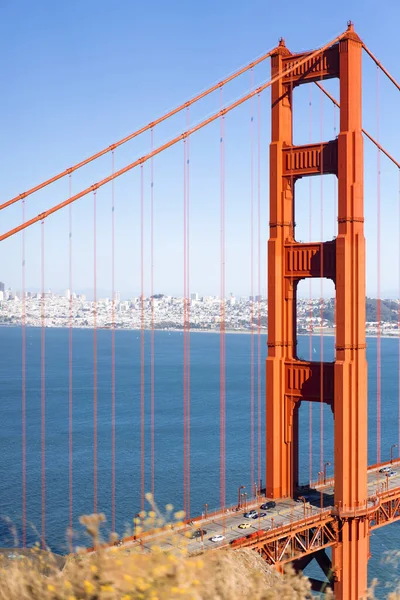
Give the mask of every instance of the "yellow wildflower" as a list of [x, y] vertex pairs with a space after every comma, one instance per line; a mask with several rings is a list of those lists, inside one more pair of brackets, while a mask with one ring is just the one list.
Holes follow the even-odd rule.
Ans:
[[47, 588], [50, 592], [55, 592], [56, 590], [54, 586], [50, 584], [49, 585], [48, 583]]
[[95, 591], [95, 587], [94, 587], [93, 583], [87, 580], [84, 580], [84, 587], [86, 592], [90, 594], [94, 592]]
[[183, 519], [185, 515], [185, 511], [181, 510], [182, 511], [177, 511], [174, 515], [175, 519], [179, 520]]

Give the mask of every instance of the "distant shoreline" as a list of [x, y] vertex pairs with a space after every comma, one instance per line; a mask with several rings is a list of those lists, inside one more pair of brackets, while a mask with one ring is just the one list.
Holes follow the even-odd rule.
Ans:
[[[335, 334], [332, 328], [327, 328], [327, 330], [297, 333], [297, 336], [306, 337], [312, 337], [316, 338], [321, 337], [335, 337]], [[238, 330], [234, 329], [226, 329], [225, 334], [254, 335], [267, 335], [267, 329], [261, 329], [260, 332], [256, 329], [252, 331], [242, 329]], [[191, 334], [193, 333], [220, 334], [220, 330], [190, 328], [188, 332]], [[166, 332], [174, 332], [184, 333], [183, 328], [154, 328], [155, 332], [163, 331]], [[387, 339], [396, 339], [400, 340], [400, 333], [396, 334], [385, 334], [381, 333], [379, 337]], [[141, 332], [141, 328], [131, 328], [133, 329], [115, 327], [115, 331], [137, 332]], [[22, 324], [16, 324], [0, 323], [0, 328], [15, 328], [22, 327]], [[69, 329], [69, 326], [45, 326], [45, 329]], [[83, 326], [73, 326], [72, 329], [85, 330], [93, 330], [93, 327]], [[112, 331], [112, 327], [97, 327], [97, 331]], [[41, 325], [26, 325], [27, 328], [36, 329], [41, 329]], [[367, 333], [366, 338], [378, 338], [378, 334]], [[143, 331], [152, 331], [152, 329], [146, 327]]]

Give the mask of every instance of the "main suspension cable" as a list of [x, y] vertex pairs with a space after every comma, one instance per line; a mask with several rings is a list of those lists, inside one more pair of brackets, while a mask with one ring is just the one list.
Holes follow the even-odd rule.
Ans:
[[[373, 142], [378, 149], [382, 152], [400, 169], [400, 163], [387, 151], [381, 146], [379, 142], [372, 137], [363, 127], [362, 130], [363, 133], [369, 140]], [[314, 82], [320, 90], [340, 109], [340, 103], [318, 82]]]
[[[305, 56], [301, 59], [293, 63], [285, 72], [277, 74], [276, 76], [226, 107], [179, 135], [140, 158], [131, 163], [107, 177], [76, 194], [72, 197], [58, 204], [0, 236], [0, 242], [11, 236], [58, 211], [70, 204], [85, 196], [91, 192], [96, 190], [113, 180], [128, 172], [139, 165], [143, 165], [145, 162], [169, 148], [230, 112], [254, 96], [260, 93], [285, 76], [286, 76], [302, 65], [316, 57], [342, 39], [345, 34], [342, 34], [321, 48]], [[0, 210], [5, 206], [0, 205]]]
[[373, 54], [368, 48], [365, 44], [363, 44], [363, 48], [376, 64], [389, 79], [397, 88], [400, 92], [400, 85], [394, 78], [385, 68], [382, 64]]
[[269, 51], [224, 79], [172, 110], [152, 122], [130, 134], [124, 138], [71, 167], [66, 169], [60, 173], [0, 205], [1, 210], [19, 201], [62, 178], [70, 174], [93, 161], [110, 152], [145, 132], [152, 129], [157, 125], [177, 114], [210, 94], [246, 72], [267, 59], [271, 56], [272, 51]]

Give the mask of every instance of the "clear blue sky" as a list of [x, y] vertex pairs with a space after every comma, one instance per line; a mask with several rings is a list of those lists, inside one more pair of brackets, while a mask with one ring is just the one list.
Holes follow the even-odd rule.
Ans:
[[[333, 3], [289, 0], [284, 3], [227, 0], [192, 2], [151, 0], [147, 2], [90, 0], [48, 1], [2, 0], [0, 28], [2, 91], [0, 96], [1, 200], [6, 200], [124, 136], [274, 47], [282, 35], [291, 51], [299, 51], [319, 47], [345, 29], [348, 18], [354, 21], [357, 32], [398, 80], [400, 3], [396, 0], [338, 0]], [[191, 290], [205, 294], [219, 294], [219, 123], [191, 139]], [[227, 293], [250, 294], [250, 208], [251, 115], [257, 104], [245, 106], [226, 120]], [[183, 150], [181, 145], [155, 161], [155, 292], [183, 294], [182, 238]], [[139, 173], [132, 173], [115, 185], [116, 253], [116, 287], [124, 295], [139, 293]], [[381, 295], [399, 295], [399, 187], [397, 170], [382, 157], [381, 195], [382, 207], [382, 250]], [[78, 291], [91, 289], [93, 278], [93, 218], [92, 197], [73, 208], [73, 287]], [[316, 89], [299, 91], [296, 107], [295, 142], [310, 140], [316, 141], [333, 136], [335, 115], [327, 100], [322, 103]], [[68, 210], [46, 221], [46, 286], [60, 291], [68, 287]], [[377, 279], [376, 246], [377, 154], [366, 141], [366, 229], [368, 249], [368, 294], [376, 295]], [[380, 141], [399, 158], [400, 121], [398, 92], [380, 76]], [[109, 186], [98, 194], [98, 285], [100, 293], [110, 294], [110, 213], [111, 191]], [[265, 248], [268, 235], [268, 179], [269, 93], [261, 98], [262, 286], [265, 291]], [[324, 181], [322, 192], [319, 180], [312, 181], [313, 239], [320, 239], [320, 203], [323, 196], [323, 238], [334, 236], [334, 181]], [[21, 287], [21, 238], [0, 244], [0, 279], [17, 290]], [[377, 71], [369, 61], [365, 61], [364, 125], [377, 136]], [[36, 225], [26, 236], [26, 281], [29, 289], [40, 287], [40, 225]], [[30, 217], [68, 196], [68, 181], [27, 200], [26, 215]], [[308, 240], [310, 184], [306, 180], [299, 185], [297, 204], [298, 239]], [[111, 172], [110, 156], [71, 179], [74, 192]], [[143, 154], [150, 146], [149, 135], [115, 152], [116, 168]], [[185, 114], [155, 132], [156, 145], [185, 129]], [[190, 112], [190, 122], [195, 122], [220, 108], [217, 94]], [[226, 103], [242, 94], [252, 85], [249, 74], [223, 92]], [[146, 270], [149, 266], [149, 168], [145, 169]], [[21, 207], [13, 207], [1, 216], [2, 232], [21, 220]], [[254, 83], [269, 78], [269, 63], [254, 72]], [[151, 292], [147, 274], [145, 293]], [[324, 294], [332, 290], [326, 282]], [[321, 131], [321, 111], [325, 121]]]

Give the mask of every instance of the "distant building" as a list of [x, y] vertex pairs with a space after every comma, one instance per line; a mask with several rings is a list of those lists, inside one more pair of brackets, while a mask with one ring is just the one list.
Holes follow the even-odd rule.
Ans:
[[190, 298], [193, 302], [193, 300], [197, 301], [199, 298], [199, 294], [197, 293], [191, 293]]
[[119, 304], [121, 300], [121, 295], [119, 291], [116, 291], [114, 294], [114, 300], [115, 304]]
[[4, 294], [5, 288], [5, 284], [2, 282], [0, 282], [0, 292], [3, 292]]

